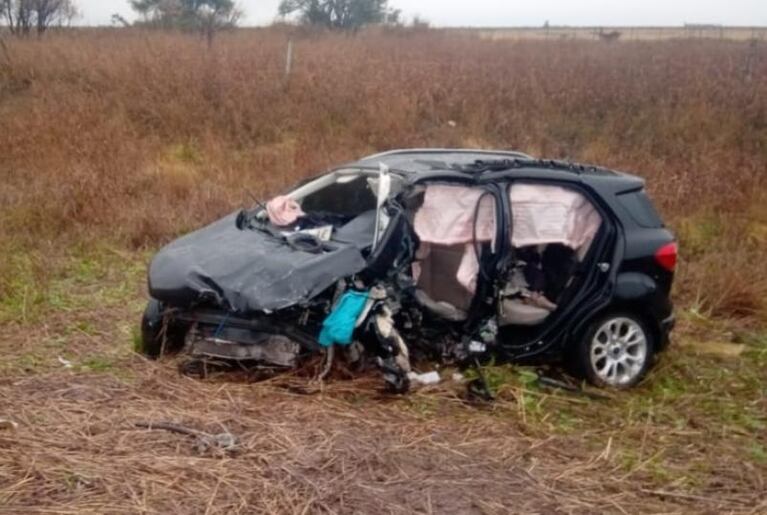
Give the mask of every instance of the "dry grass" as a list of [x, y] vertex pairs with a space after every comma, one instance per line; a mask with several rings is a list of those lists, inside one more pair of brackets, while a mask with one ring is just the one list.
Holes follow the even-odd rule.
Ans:
[[[134, 248], [154, 245], [250, 201], [250, 192], [263, 198], [308, 174], [335, 163], [386, 148], [416, 146], [467, 146], [514, 148], [549, 157], [566, 157], [634, 171], [644, 176], [667, 219], [681, 232], [683, 260], [680, 292], [687, 301], [697, 297], [712, 315], [739, 315], [743, 309], [711, 288], [695, 291], [696, 285], [716, 283], [735, 253], [739, 264], [736, 296], [743, 292], [749, 312], [761, 312], [767, 287], [764, 230], [767, 214], [761, 205], [767, 157], [767, 45], [703, 41], [621, 44], [489, 41], [446, 33], [369, 34], [359, 37], [297, 34], [295, 71], [287, 82], [282, 77], [286, 32], [257, 30], [222, 35], [210, 53], [201, 40], [174, 35], [123, 31], [83, 32], [36, 41], [8, 41], [0, 57], [0, 181], [0, 240], [4, 245], [40, 249], [42, 239], [62, 244], [104, 238]], [[713, 216], [720, 233], [699, 229], [699, 219]], [[691, 239], [697, 253], [686, 251]]]
[[[736, 512], [764, 509], [763, 472], [745, 467], [738, 471], [721, 470], [720, 486], [705, 483], [691, 492], [666, 464], [692, 457], [705, 449], [656, 449], [656, 443], [635, 451], [633, 464], [625, 464], [626, 438], [601, 429], [587, 437], [601, 440], [602, 447], [584, 448], [581, 434], [525, 435], [513, 411], [501, 405], [490, 411], [466, 407], [450, 393], [429, 393], [428, 401], [436, 404], [437, 415], [422, 415], [410, 406], [420, 400], [418, 395], [407, 402], [369, 396], [370, 386], [362, 382], [332, 385], [323, 395], [297, 396], [275, 386], [209, 383], [179, 379], [174, 371], [142, 362], [130, 384], [108, 376], [91, 377], [57, 373], [18, 380], [2, 389], [22, 429], [16, 434], [0, 435], [0, 504], [5, 512], [118, 513], [262, 512], [279, 513], [335, 512], [350, 513], [542, 513], [636, 512], [638, 505], [646, 512], [701, 509]], [[191, 438], [176, 434], [135, 428], [136, 422], [170, 420], [218, 434], [225, 428], [239, 437], [240, 444], [235, 452], [197, 451]], [[706, 431], [686, 429], [662, 436], [666, 438], [703, 437]], [[655, 429], [645, 424], [631, 429], [655, 440]], [[13, 400], [13, 394], [22, 394], [23, 404]], [[665, 474], [659, 482], [652, 474]]]
[[[766, 509], [764, 493], [767, 470], [765, 371], [767, 364], [767, 340], [749, 352], [747, 361], [712, 359], [675, 348], [645, 385], [633, 392], [600, 401], [541, 388], [505, 366], [487, 370], [500, 398], [491, 405], [466, 403], [462, 387], [448, 382], [398, 399], [379, 392], [380, 378], [367, 375], [352, 381], [332, 378], [321, 391], [305, 396], [307, 378], [285, 376], [251, 385], [245, 376], [229, 373], [201, 381], [178, 375], [174, 361], [148, 362], [131, 352], [130, 327], [141, 310], [141, 291], [123, 294], [124, 306], [93, 306], [50, 312], [44, 324], [9, 329], [0, 343], [0, 414], [19, 423], [17, 431], [0, 431], [0, 513], [509, 513], [672, 513], [695, 512], [759, 513]], [[163, 431], [136, 428], [136, 422], [173, 422], [212, 433], [228, 431], [240, 438], [236, 452], [198, 451], [193, 438]], [[136, 278], [128, 274], [102, 280], [103, 287], [118, 291]], [[59, 354], [72, 365], [68, 370], [57, 360]]]
[[[287, 33], [276, 30], [245, 30], [220, 36], [211, 52], [202, 41], [178, 35], [124, 31], [86, 31], [0, 45], [0, 410], [21, 425], [17, 432], [0, 431], [0, 512], [431, 512], [765, 512], [767, 340], [764, 335], [767, 288], [767, 214], [764, 191], [767, 167], [767, 46], [724, 41], [626, 42], [619, 43], [487, 41], [450, 32], [369, 33], [354, 37], [295, 33], [296, 63], [289, 81], [281, 77]], [[397, 400], [380, 396], [375, 379], [332, 380], [321, 394], [299, 396], [288, 387], [297, 377], [254, 386], [232, 375], [198, 382], [177, 375], [173, 362], [148, 363], [132, 354], [132, 341], [144, 298], [143, 269], [154, 247], [251, 200], [249, 192], [263, 198], [310, 173], [369, 152], [407, 146], [511, 147], [546, 157], [570, 157], [640, 173], [682, 242], [682, 260], [676, 294], [682, 323], [678, 339], [745, 343], [740, 358], [703, 356], [692, 346], [674, 347], [642, 388], [605, 402], [547, 391], [525, 382], [526, 374], [504, 366], [490, 371], [502, 393], [494, 406], [467, 405], [449, 384]], [[190, 437], [133, 427], [137, 421], [173, 421], [216, 433], [221, 423], [242, 439], [237, 455], [197, 455]], [[57, 356], [72, 361], [73, 369], [64, 369]]]

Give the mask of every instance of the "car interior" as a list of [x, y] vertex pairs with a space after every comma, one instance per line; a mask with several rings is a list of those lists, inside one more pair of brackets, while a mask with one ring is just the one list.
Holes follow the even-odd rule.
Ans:
[[[287, 235], [303, 233], [321, 240], [353, 245], [366, 254], [372, 245], [375, 231], [378, 182], [377, 173], [365, 171], [340, 170], [320, 177], [301, 186], [286, 196], [274, 199], [267, 204], [269, 220], [272, 226]], [[283, 204], [280, 209], [291, 209], [297, 214], [293, 217], [274, 216], [269, 209], [274, 200], [282, 200]], [[401, 179], [397, 176], [393, 176], [394, 192], [402, 188]]]
[[[601, 223], [598, 212], [582, 193], [558, 186], [539, 184], [519, 184], [509, 188], [512, 211], [511, 239], [512, 247], [511, 265], [500, 293], [498, 320], [499, 326], [538, 326], [555, 312], [567, 289], [573, 285], [577, 271], [587, 254]], [[437, 315], [450, 320], [465, 320], [474, 296], [481, 263], [494, 249], [496, 211], [493, 196], [483, 194], [482, 189], [451, 185], [429, 185], [415, 189], [405, 204], [420, 241], [413, 265], [413, 274], [417, 287], [416, 298], [425, 307]]]
[[514, 183], [508, 189], [512, 211], [511, 238], [512, 248], [512, 263], [499, 303], [499, 325], [536, 326], [548, 319], [564, 299], [567, 289], [574, 286], [577, 272], [584, 261], [602, 224], [601, 216], [588, 199], [580, 192], [557, 185], [528, 183]]
[[[512, 208], [511, 241], [511, 263], [500, 293], [497, 318], [499, 326], [539, 326], [554, 312], [565, 297], [601, 225], [600, 214], [581, 192], [557, 185], [519, 182], [508, 186], [508, 194]], [[481, 187], [435, 183], [416, 186], [402, 196], [407, 216], [419, 240], [411, 268], [417, 302], [437, 316], [452, 321], [465, 321], [474, 298], [482, 262], [496, 251], [496, 199]], [[300, 214], [289, 226], [280, 228], [289, 233], [306, 233], [335, 242], [354, 245], [366, 255], [372, 246], [378, 214], [376, 208], [380, 177], [375, 171], [340, 171], [323, 176], [300, 187], [288, 196]], [[391, 193], [403, 192], [404, 180], [397, 175]]]
[[467, 318], [469, 309], [474, 299], [480, 262], [494, 252], [496, 224], [495, 199], [485, 190], [479, 187], [433, 184], [414, 188], [405, 200], [405, 206], [410, 220], [419, 239], [419, 243], [412, 266], [412, 273], [416, 286], [416, 300], [435, 315], [453, 321], [462, 321]]

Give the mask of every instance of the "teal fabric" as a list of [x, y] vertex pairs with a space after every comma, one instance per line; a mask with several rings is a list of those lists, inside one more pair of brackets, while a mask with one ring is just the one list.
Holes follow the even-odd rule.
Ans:
[[323, 322], [318, 341], [323, 346], [328, 347], [334, 344], [345, 345], [352, 343], [352, 336], [356, 320], [362, 312], [368, 297], [368, 291], [359, 292], [350, 290], [344, 293], [331, 312]]

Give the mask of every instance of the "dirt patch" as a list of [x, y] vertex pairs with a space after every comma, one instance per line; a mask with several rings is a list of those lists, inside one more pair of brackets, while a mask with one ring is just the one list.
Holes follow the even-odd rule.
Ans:
[[[422, 415], [412, 408], [421, 397], [378, 400], [375, 379], [333, 383], [315, 395], [293, 395], [280, 380], [264, 384], [192, 380], [177, 374], [172, 363], [151, 364], [135, 357], [132, 379], [126, 380], [103, 374], [56, 372], [7, 380], [0, 385], [1, 412], [19, 423], [18, 430], [0, 432], [0, 500], [5, 512], [194, 513], [200, 512], [465, 513], [575, 513], [636, 511], [637, 505], [647, 512], [680, 509], [734, 510], [756, 506], [757, 496], [681, 497], [648, 490], [644, 481], [616, 478], [609, 448], [592, 447], [580, 437], [526, 434], [516, 418], [499, 416], [493, 409], [468, 406], [445, 390], [426, 394], [434, 403], [436, 414]], [[236, 452], [198, 451], [193, 438], [165, 431], [136, 428], [136, 422], [170, 421], [211, 433], [230, 431], [240, 439]]]

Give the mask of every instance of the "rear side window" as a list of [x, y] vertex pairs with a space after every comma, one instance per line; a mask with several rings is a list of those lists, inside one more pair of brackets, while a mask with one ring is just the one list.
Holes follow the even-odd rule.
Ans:
[[658, 228], [663, 227], [663, 223], [658, 213], [644, 190], [636, 191], [619, 195], [618, 198], [625, 207], [634, 221], [640, 226], [646, 228]]

